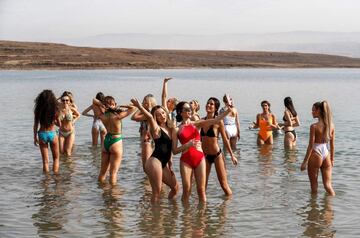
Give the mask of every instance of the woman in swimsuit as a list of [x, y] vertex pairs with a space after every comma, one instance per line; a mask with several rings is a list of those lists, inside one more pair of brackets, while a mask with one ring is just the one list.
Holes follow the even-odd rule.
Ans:
[[60, 117], [61, 125], [59, 129], [59, 137], [60, 149], [60, 153], [70, 157], [72, 152], [75, 139], [75, 129], [74, 125], [75, 121], [79, 119], [80, 115], [80, 114], [74, 104], [73, 98], [71, 93], [65, 91], [62, 95], [61, 97], [60, 112]]
[[34, 136], [34, 145], [39, 146], [42, 158], [43, 166], [43, 170], [45, 173], [49, 173], [49, 156], [48, 147], [49, 143], [52, 154], [53, 158], [53, 172], [58, 174], [59, 168], [59, 150], [58, 137], [55, 125], [59, 126], [60, 124], [59, 117], [58, 119], [59, 107], [58, 102], [54, 94], [51, 90], [44, 90], [37, 96], [35, 100], [34, 115], [34, 124], [33, 128]]
[[[310, 136], [309, 143], [305, 157], [301, 166], [302, 172], [307, 166], [308, 174], [311, 186], [311, 192], [316, 195], [318, 186], [318, 179], [319, 169], [321, 169], [323, 183], [325, 190], [334, 197], [335, 193], [332, 187], [332, 168], [334, 165], [334, 149], [335, 131], [334, 126], [332, 122], [332, 115], [329, 104], [326, 100], [322, 102], [317, 102], [313, 105], [312, 110], [313, 118], [318, 118], [318, 122], [311, 125], [310, 128]], [[328, 142], [330, 146], [330, 152], [327, 146]]]
[[174, 173], [172, 169], [172, 163], [171, 159], [172, 153], [172, 142], [171, 138], [173, 127], [166, 109], [159, 105], [153, 107], [150, 114], [136, 99], [132, 99], [131, 101], [143, 114], [146, 117], [149, 124], [151, 135], [155, 143], [155, 148], [150, 158], [146, 162], [145, 167], [145, 171], [149, 178], [152, 189], [152, 202], [158, 202], [160, 198], [162, 183], [163, 182], [171, 188], [167, 198], [171, 199], [174, 198], [178, 191], [179, 187]]
[[[180, 171], [182, 179], [183, 188], [182, 201], [187, 202], [191, 192], [191, 182], [192, 174], [194, 173], [197, 186], [199, 201], [206, 202], [206, 197], [205, 191], [206, 185], [206, 164], [204, 159], [205, 157], [201, 147], [201, 139], [199, 131], [200, 128], [209, 126], [220, 122], [227, 114], [232, 112], [231, 108], [219, 116], [213, 119], [193, 121], [190, 120], [191, 116], [191, 109], [189, 103], [185, 102], [181, 102], [177, 104], [176, 109], [177, 114], [176, 118], [180, 125], [173, 132], [172, 137], [173, 143], [172, 150], [174, 154], [182, 153], [180, 160]], [[178, 139], [182, 145], [178, 147]]]
[[271, 113], [270, 107], [270, 103], [266, 100], [261, 102], [261, 106], [264, 112], [257, 114], [256, 121], [250, 128], [259, 128], [257, 143], [259, 145], [268, 144], [272, 145], [273, 143], [273, 135], [272, 130], [275, 129], [279, 129], [279, 127], [277, 123], [275, 115]]
[[[225, 117], [223, 121], [224, 122], [226, 134], [231, 146], [232, 150], [236, 150], [236, 144], [238, 140], [239, 142], [240, 136], [240, 124], [239, 119], [238, 112], [235, 107], [234, 109], [234, 113], [232, 113]], [[220, 111], [220, 113], [226, 111], [230, 104], [233, 105], [233, 101], [232, 98], [228, 97], [228, 95], [224, 95], [223, 97], [223, 101], [225, 105]], [[230, 100], [230, 102], [227, 101]]]
[[[122, 158], [123, 151], [122, 142], [123, 137], [122, 134], [122, 119], [130, 115], [135, 111], [135, 107], [131, 106], [122, 106], [128, 110], [118, 109], [114, 98], [110, 96], [106, 96], [104, 100], [104, 104], [95, 98], [93, 101], [93, 109], [96, 117], [100, 118], [106, 127], [107, 133], [105, 137], [104, 142], [102, 146], [102, 154], [101, 167], [98, 179], [101, 183], [105, 182], [106, 176], [108, 169], [110, 173], [109, 183], [114, 185], [117, 181], [117, 173], [120, 167]], [[102, 112], [105, 108], [105, 113]]]
[[[225, 164], [225, 159], [223, 154], [218, 144], [218, 134], [220, 133], [222, 137], [224, 143], [231, 156], [231, 160], [235, 166], [238, 162], [232, 151], [229, 141], [226, 134], [223, 121], [219, 121], [218, 123], [208, 126], [210, 125], [203, 126], [200, 131], [202, 144], [202, 148], [204, 152], [206, 160], [206, 189], [212, 164], [214, 163], [218, 179], [221, 186], [223, 190], [227, 196], [231, 195], [232, 193], [227, 181], [227, 174]], [[212, 119], [218, 116], [218, 110], [220, 106], [220, 101], [216, 98], [212, 97], [207, 100], [206, 108], [207, 116], [202, 119], [207, 120]]]
[[[89, 111], [93, 110], [93, 105], [90, 105], [89, 107], [85, 109], [82, 113], [82, 115], [93, 118], [93, 123], [91, 132], [92, 134], [92, 145], [97, 147], [99, 134], [100, 134], [101, 144], [102, 146], [106, 133], [106, 129], [105, 127], [99, 118], [95, 117], [95, 115], [91, 114], [89, 114]], [[101, 102], [103, 102], [105, 97], [103, 93], [102, 92], [98, 92], [100, 93], [97, 93], [95, 98]]]
[[199, 113], [198, 113], [200, 109], [200, 105], [198, 101], [196, 100], [192, 100], [191, 102], [190, 100], [190, 105], [192, 112], [191, 120], [194, 121], [199, 120], [200, 118], [200, 117]]
[[[141, 156], [143, 168], [144, 173], [145, 171], [145, 166], [147, 159], [149, 159], [151, 155], [153, 148], [151, 142], [151, 138], [148, 126], [147, 118], [146, 117], [141, 110], [139, 110], [133, 114], [131, 118], [131, 120], [135, 121], [140, 122], [140, 126], [139, 130], [140, 134]], [[153, 95], [149, 94], [145, 96], [143, 100], [142, 105], [149, 113], [156, 104], [156, 101]]]
[[285, 133], [284, 138], [284, 144], [285, 148], [291, 149], [296, 146], [296, 133], [294, 127], [296, 127], [300, 126], [300, 123], [299, 118], [293, 104], [291, 97], [286, 97], [284, 100], [285, 109], [283, 119], [284, 123], [278, 125], [282, 127]]

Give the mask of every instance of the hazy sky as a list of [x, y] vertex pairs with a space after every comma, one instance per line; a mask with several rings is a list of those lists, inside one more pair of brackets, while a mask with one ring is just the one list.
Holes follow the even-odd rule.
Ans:
[[87, 0], [0, 0], [0, 39], [17, 40], [38, 40], [47, 41], [74, 38], [113, 33], [140, 33], [163, 34], [203, 34], [246, 33], [260, 33], [300, 31], [360, 32], [360, 0], [354, 0], [206, 0]]

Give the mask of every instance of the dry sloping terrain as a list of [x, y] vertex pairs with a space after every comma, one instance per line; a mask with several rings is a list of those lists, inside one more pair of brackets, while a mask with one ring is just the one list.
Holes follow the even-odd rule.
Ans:
[[25, 42], [4, 41], [0, 41], [0, 69], [110, 69], [133, 68], [147, 68], [151, 69], [168, 68], [274, 68], [298, 68], [331, 67], [339, 67], [360, 68], [360, 59], [338, 56], [315, 54], [291, 53], [265, 52], [235, 51], [209, 51], [177, 50], [152, 50], [130, 49], [99, 48], [81, 47], [75, 47], [62, 44]]

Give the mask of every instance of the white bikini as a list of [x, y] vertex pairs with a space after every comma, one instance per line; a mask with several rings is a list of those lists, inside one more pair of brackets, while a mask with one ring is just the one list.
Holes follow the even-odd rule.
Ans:
[[313, 146], [314, 153], [315, 152], [321, 156], [322, 160], [325, 160], [327, 157], [329, 153], [329, 151], [327, 147], [327, 143], [314, 143]]

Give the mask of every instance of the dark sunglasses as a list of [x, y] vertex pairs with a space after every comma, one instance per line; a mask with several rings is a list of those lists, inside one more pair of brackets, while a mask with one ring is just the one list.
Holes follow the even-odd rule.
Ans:
[[71, 100], [67, 99], [61, 99], [62, 102], [69, 102]]

